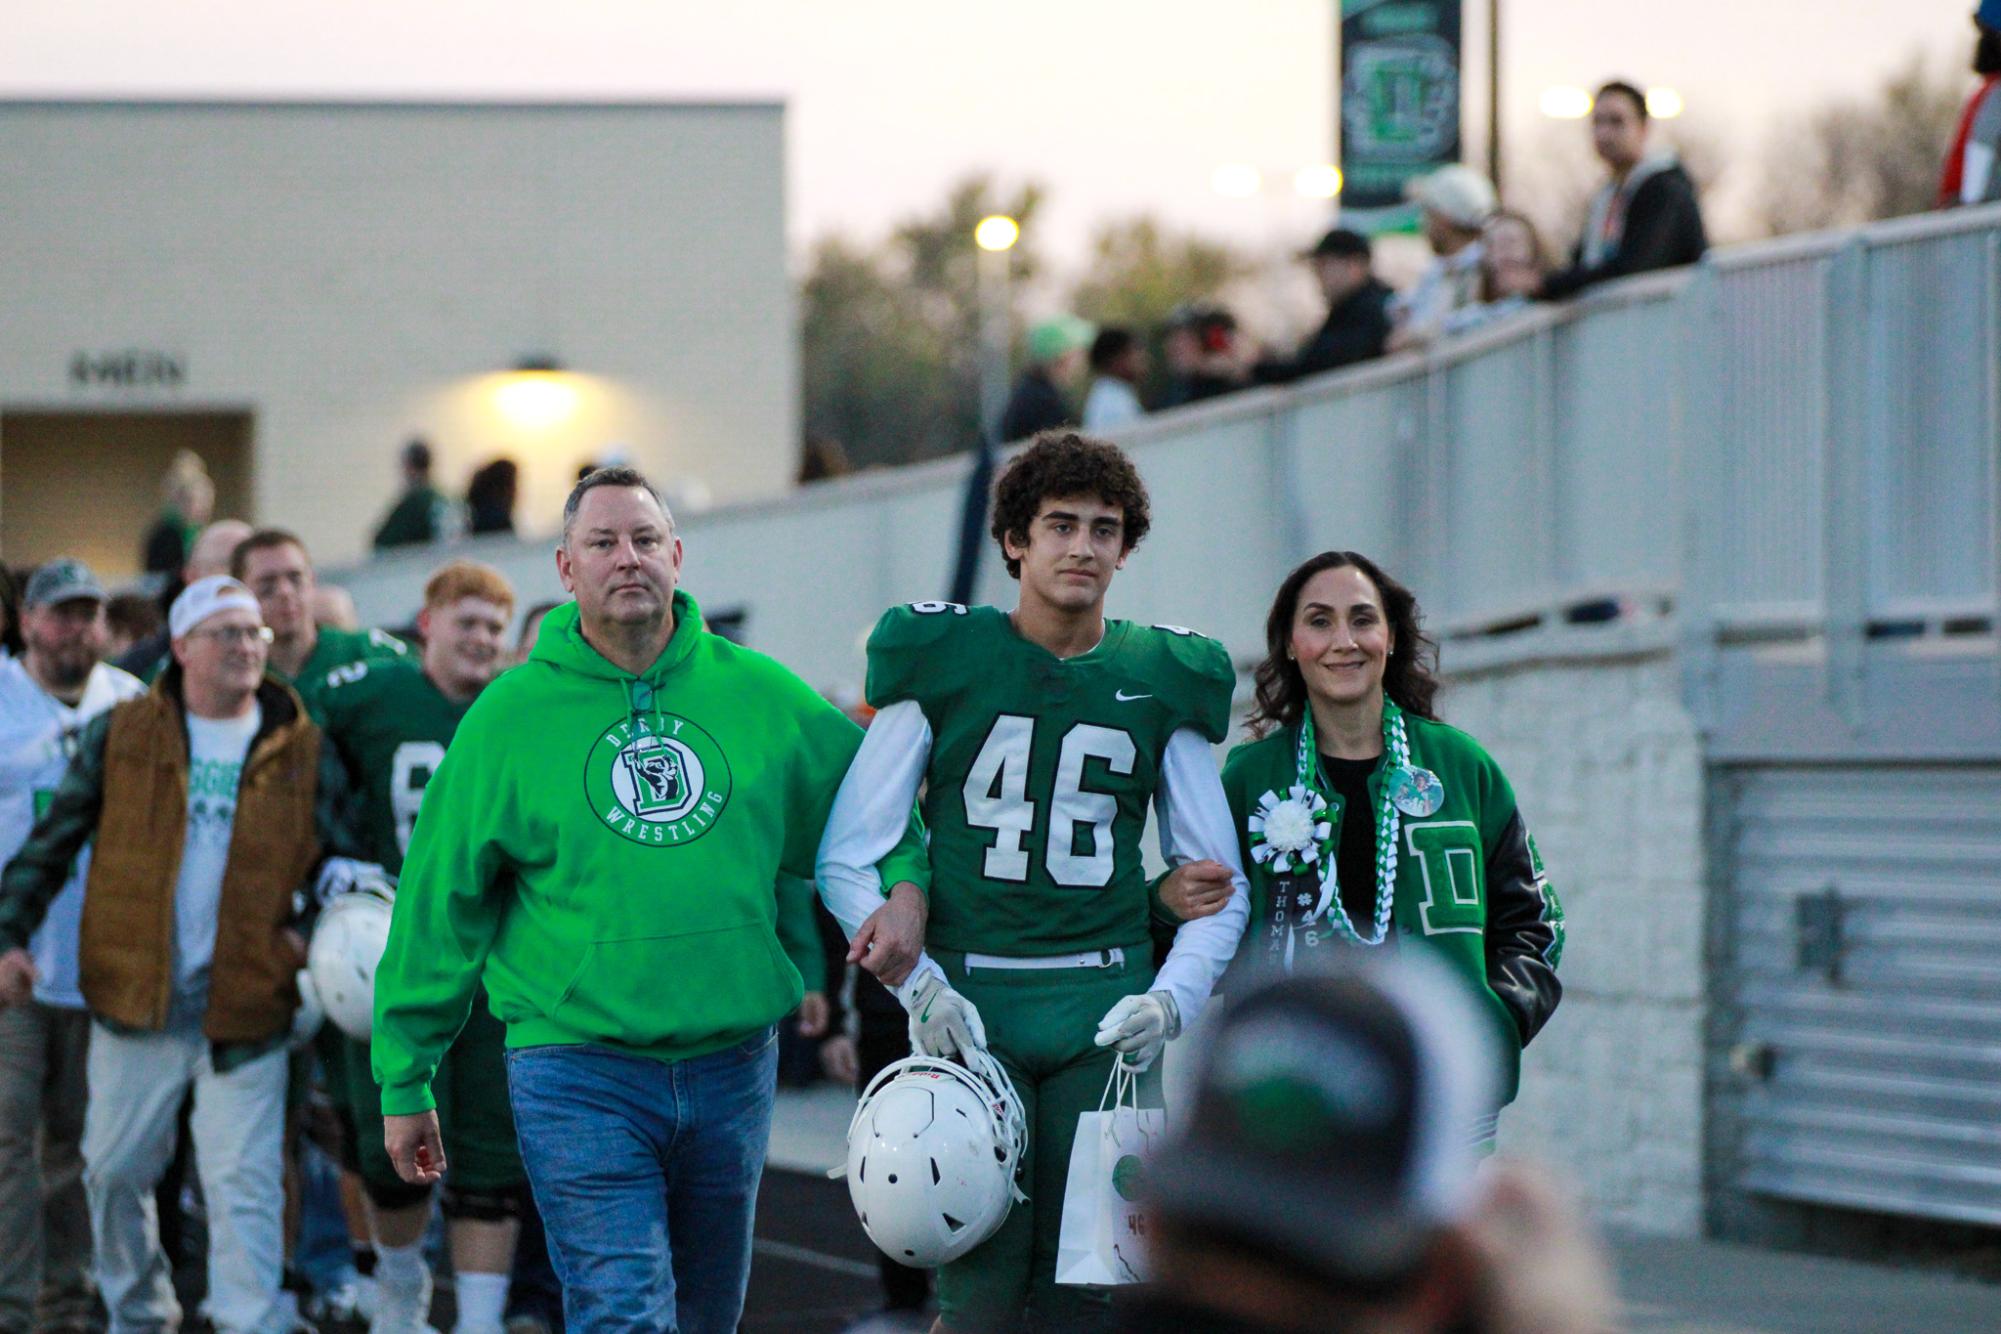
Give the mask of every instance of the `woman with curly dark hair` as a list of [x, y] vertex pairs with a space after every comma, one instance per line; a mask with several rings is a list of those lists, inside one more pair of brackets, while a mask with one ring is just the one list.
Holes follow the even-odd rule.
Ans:
[[1222, 774], [1251, 888], [1253, 920], [1238, 953], [1241, 964], [1291, 969], [1306, 955], [1345, 946], [1423, 948], [1441, 956], [1472, 984], [1491, 1018], [1503, 1058], [1499, 1107], [1514, 1097], [1521, 1050], [1547, 1020], [1561, 995], [1556, 970], [1564, 939], [1563, 915], [1504, 774], [1476, 740], [1437, 718], [1436, 645], [1424, 635], [1415, 595], [1359, 552], [1328, 550], [1299, 565], [1281, 584], [1266, 621], [1267, 654], [1256, 670], [1250, 741], [1232, 751]]

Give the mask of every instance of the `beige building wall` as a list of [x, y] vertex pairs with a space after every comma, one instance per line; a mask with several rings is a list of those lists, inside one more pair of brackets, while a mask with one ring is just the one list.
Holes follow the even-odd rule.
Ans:
[[[457, 491], [475, 466], [504, 453], [523, 468], [517, 523], [525, 533], [548, 531], [579, 463], [619, 451], [684, 495], [728, 501], [768, 497], [788, 487], [797, 450], [796, 340], [784, 245], [783, 112], [779, 105], [118, 104], [0, 103], [0, 437], [10, 414], [249, 412], [251, 520], [297, 528], [324, 562], [355, 558], [398, 489], [395, 453], [412, 434], [432, 440], [440, 484]], [[78, 511], [74, 499], [45, 496], [48, 461], [20, 453], [50, 438], [46, 423], [19, 443], [11, 479], [0, 438], [0, 554], [13, 564], [45, 558], [34, 510]], [[152, 507], [159, 487], [151, 455], [134, 453], [130, 471], [76, 473], [66, 485], [130, 490]], [[506, 373], [527, 358], [555, 358], [565, 373], [531, 378]]]

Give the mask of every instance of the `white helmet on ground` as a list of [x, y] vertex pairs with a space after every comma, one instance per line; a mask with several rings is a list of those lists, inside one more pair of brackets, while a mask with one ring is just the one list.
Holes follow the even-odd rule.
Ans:
[[916, 1055], [889, 1065], [865, 1088], [850, 1125], [846, 1169], [850, 1194], [866, 1233], [885, 1254], [908, 1266], [930, 1269], [959, 1258], [998, 1231], [1014, 1201], [1026, 1199], [1015, 1184], [1027, 1141], [1022, 1107], [1005, 1072], [985, 1050], [976, 1048], [964, 1054], [967, 1064]]
[[356, 892], [337, 895], [322, 909], [308, 949], [308, 970], [326, 1016], [352, 1039], [366, 1041], [371, 1035], [374, 977], [387, 941], [392, 906], [374, 893]]

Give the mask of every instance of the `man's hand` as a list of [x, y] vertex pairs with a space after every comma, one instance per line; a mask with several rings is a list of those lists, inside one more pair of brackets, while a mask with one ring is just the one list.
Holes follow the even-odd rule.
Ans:
[[1233, 887], [1233, 873], [1226, 865], [1213, 860], [1203, 860], [1183, 864], [1175, 868], [1160, 885], [1159, 894], [1163, 905], [1184, 923], [1218, 913], [1229, 900]]
[[38, 974], [27, 950], [16, 947], [0, 953], [0, 1007], [24, 1004], [32, 999], [32, 990]]
[[439, 1182], [446, 1168], [438, 1117], [434, 1109], [422, 1113], [384, 1116], [384, 1138], [385, 1148], [400, 1178], [411, 1185], [427, 1185]]
[[846, 958], [848, 963], [858, 963], [887, 986], [897, 986], [906, 979], [921, 953], [928, 910], [922, 891], [912, 882], [901, 882], [892, 889], [886, 902], [864, 921], [853, 940]]
[[815, 1039], [826, 1035], [830, 1017], [830, 1006], [826, 993], [819, 991], [809, 991], [804, 994], [797, 1013], [796, 1033], [802, 1038]]
[[819, 1060], [823, 1072], [831, 1081], [851, 1085], [857, 1082], [859, 1071], [858, 1051], [854, 1040], [845, 1034], [835, 1034], [822, 1043], [819, 1049]]
[[902, 998], [910, 1016], [909, 1031], [912, 1048], [917, 1054], [938, 1058], [947, 1058], [986, 1044], [983, 1022], [971, 1002], [951, 988], [939, 974], [927, 972], [909, 995]]
[[1121, 999], [1102, 1019], [1094, 1041], [1098, 1047], [1113, 1046], [1120, 1052], [1126, 1064], [1136, 1071], [1145, 1071], [1159, 1055], [1166, 1042], [1178, 1034], [1180, 1027], [1178, 1012], [1171, 995], [1163, 990]]

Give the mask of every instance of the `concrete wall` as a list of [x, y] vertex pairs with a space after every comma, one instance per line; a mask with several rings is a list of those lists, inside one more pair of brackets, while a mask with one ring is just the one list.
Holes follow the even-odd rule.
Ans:
[[[254, 415], [254, 519], [297, 528], [325, 562], [355, 557], [396, 489], [394, 450], [413, 432], [433, 438], [441, 481], [457, 488], [474, 465], [505, 452], [524, 467], [520, 515], [545, 529], [578, 463], [620, 443], [657, 477], [737, 501], [785, 490], [797, 456], [796, 333], [784, 244], [782, 108], [776, 105], [9, 104], [0, 110], [0, 410], [248, 408]], [[556, 357], [568, 371], [569, 413], [550, 423], [507, 410], [502, 373], [530, 354]], [[138, 384], [72, 376], [74, 359], [135, 350], [168, 354], [179, 373]]]
[[1529, 663], [1454, 675], [1441, 699], [1445, 718], [1481, 739], [1509, 776], [1570, 920], [1562, 1006], [1526, 1054], [1521, 1096], [1501, 1121], [1501, 1147], [1558, 1164], [1568, 1172], [1606, 1223], [1688, 1235], [1701, 1232], [1705, 894], [1702, 758], [1696, 729], [1682, 703], [1677, 661], [1666, 649], [1639, 656]]

